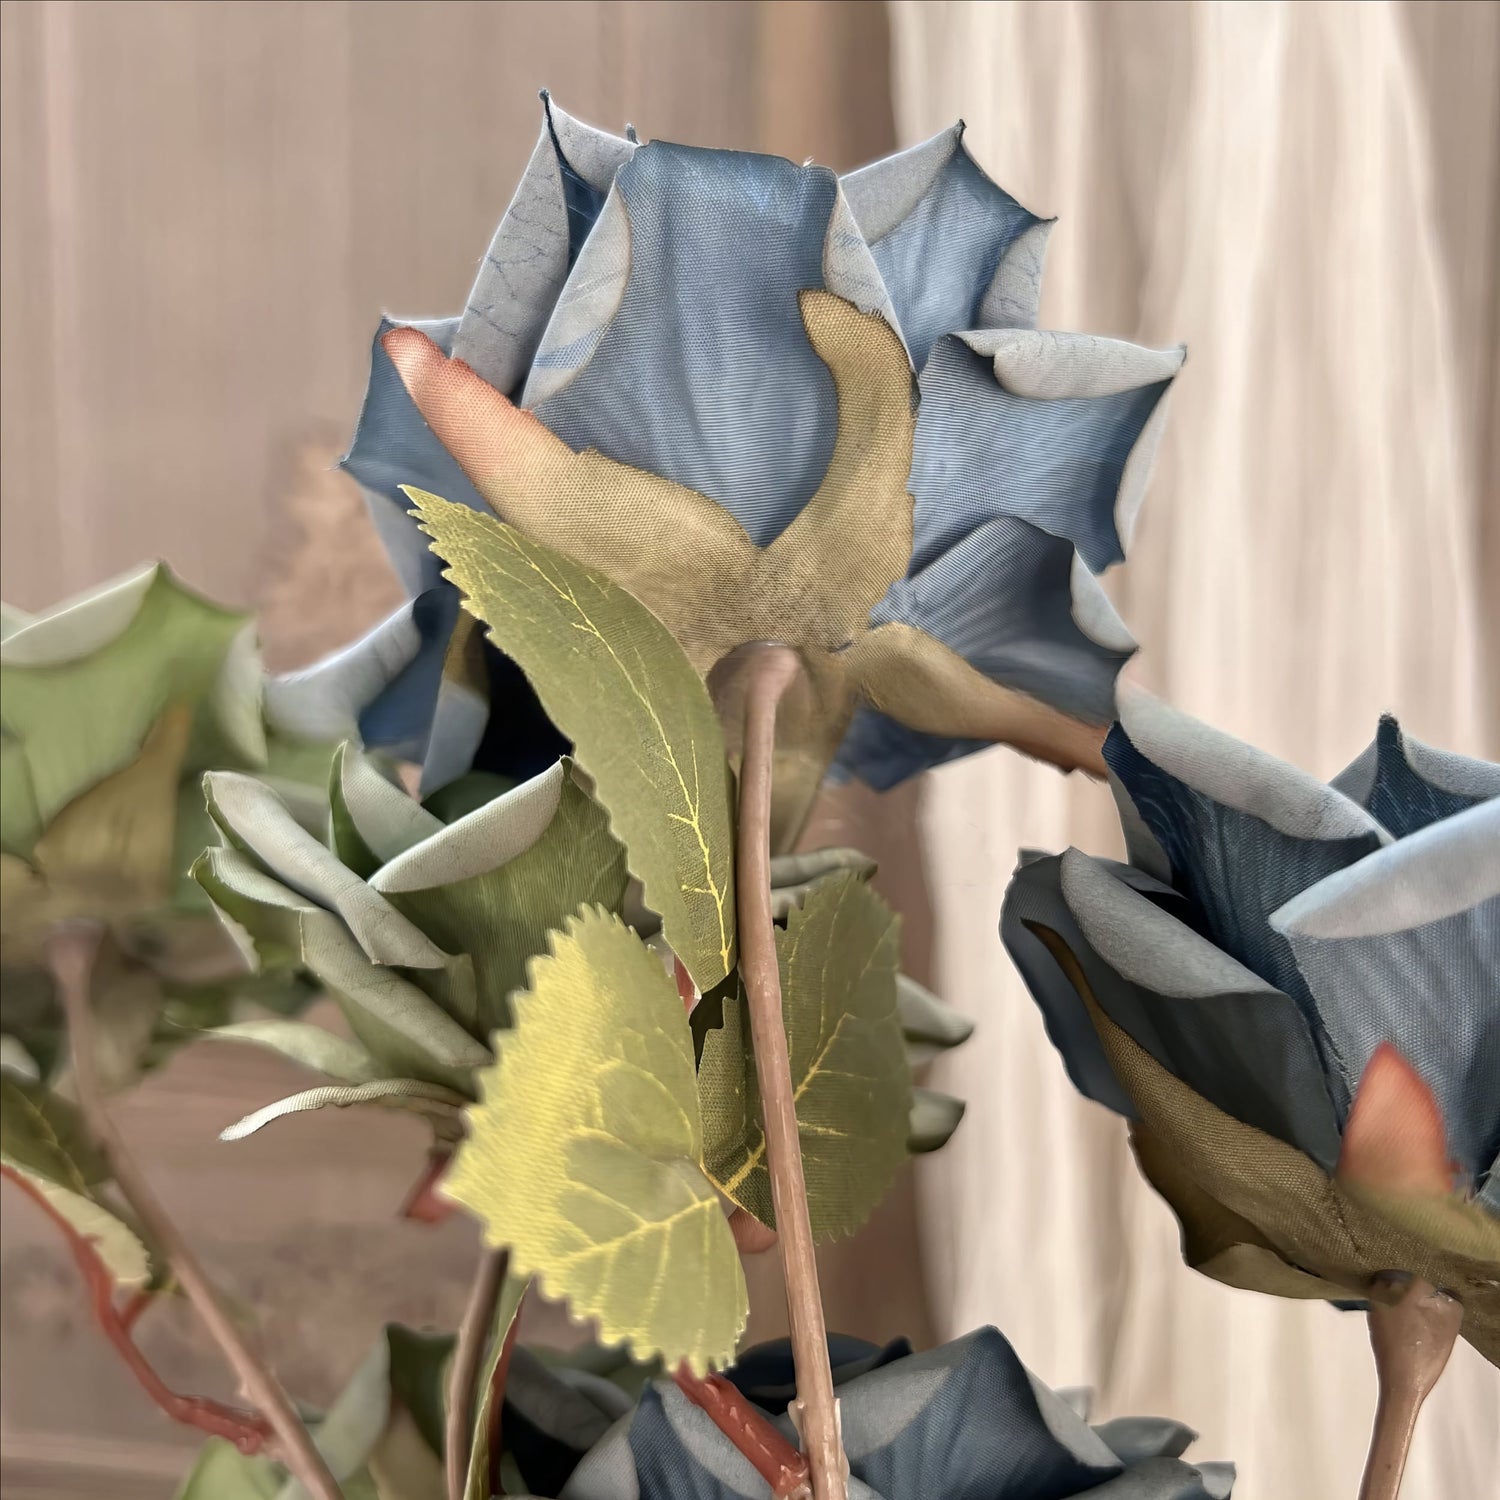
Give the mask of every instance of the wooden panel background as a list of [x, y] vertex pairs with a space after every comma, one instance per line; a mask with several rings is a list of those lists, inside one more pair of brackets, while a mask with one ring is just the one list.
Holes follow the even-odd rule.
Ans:
[[[231, 602], [262, 605], [268, 656], [286, 665], [344, 641], [385, 609], [394, 587], [347, 486], [324, 469], [353, 425], [378, 314], [456, 311], [539, 130], [538, 87], [585, 120], [660, 137], [776, 151], [845, 168], [893, 147], [884, 10], [876, 3], [516, 3], [247, 0], [7, 0], [0, 8], [0, 299], [0, 490], [4, 597], [34, 608], [150, 557], [166, 557], [188, 581]], [[472, 1261], [472, 1232], [460, 1221], [433, 1232], [391, 1219], [421, 1156], [421, 1132], [402, 1120], [309, 1116], [232, 1147], [214, 1141], [224, 1123], [302, 1082], [272, 1060], [203, 1047], [185, 1053], [119, 1110], [121, 1124], [216, 1274], [256, 1315], [277, 1367], [298, 1395], [324, 1401], [340, 1386], [386, 1319], [456, 1323]], [[168, 1497], [196, 1439], [161, 1419], [122, 1373], [81, 1312], [73, 1269], [30, 1206], [4, 1193], [0, 1247], [0, 1482], [7, 1500]], [[873, 1336], [929, 1334], [907, 1181], [862, 1238], [831, 1253], [826, 1272], [831, 1322]], [[153, 1312], [143, 1337], [152, 1356], [183, 1388], [230, 1394], [216, 1359], [180, 1308]], [[884, 803], [831, 806], [820, 826], [863, 820], [866, 845], [909, 838], [917, 801], [910, 791]], [[909, 965], [920, 971], [927, 946], [919, 867], [905, 861]], [[758, 1333], [780, 1331], [776, 1267], [756, 1266]]]

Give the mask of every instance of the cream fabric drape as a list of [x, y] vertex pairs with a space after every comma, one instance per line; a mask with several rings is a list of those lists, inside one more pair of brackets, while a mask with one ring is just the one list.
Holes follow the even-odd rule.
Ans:
[[[1326, 776], [1364, 747], [1386, 707], [1425, 740], [1494, 757], [1483, 728], [1492, 689], [1479, 649], [1482, 452], [1460, 370], [1493, 368], [1493, 351], [1462, 360], [1454, 342], [1466, 328], [1440, 244], [1428, 113], [1401, 6], [1328, 4], [953, 4], [906, 0], [891, 5], [898, 127], [907, 144], [965, 116], [972, 150], [997, 179], [1036, 212], [1060, 215], [1049, 254], [1042, 324], [1190, 346], [1134, 549], [1114, 594], [1143, 648], [1131, 675], [1180, 706]], [[971, 1100], [965, 1126], [921, 1176], [935, 1314], [945, 1335], [993, 1320], [1047, 1380], [1094, 1384], [1106, 1412], [1170, 1412], [1202, 1431], [1197, 1453], [1240, 1462], [1240, 1500], [1338, 1500], [1354, 1496], [1375, 1394], [1363, 1318], [1222, 1288], [1180, 1266], [1173, 1220], [1135, 1171], [1119, 1121], [1074, 1094], [997, 940], [994, 922], [1018, 846], [1116, 848], [1108, 794], [994, 750], [937, 773], [925, 791], [925, 841], [936, 916], [938, 988], [981, 1022], [975, 1040], [944, 1063], [939, 1082]], [[1405, 1493], [1415, 1500], [1478, 1500], [1494, 1494], [1500, 1467], [1500, 1376], [1463, 1345], [1425, 1415]], [[1479, 139], [1493, 175], [1500, 141]]]

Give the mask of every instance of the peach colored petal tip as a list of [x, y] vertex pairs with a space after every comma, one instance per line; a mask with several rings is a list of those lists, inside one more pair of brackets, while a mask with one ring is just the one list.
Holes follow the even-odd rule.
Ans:
[[1447, 1132], [1440, 1108], [1428, 1085], [1394, 1045], [1383, 1041], [1376, 1049], [1359, 1082], [1344, 1133], [1336, 1175], [1340, 1180], [1387, 1192], [1430, 1196], [1452, 1192], [1456, 1173], [1447, 1151]]

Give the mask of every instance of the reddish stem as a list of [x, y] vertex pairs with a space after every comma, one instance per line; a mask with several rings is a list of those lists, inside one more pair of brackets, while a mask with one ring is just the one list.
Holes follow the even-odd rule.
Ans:
[[688, 1398], [700, 1407], [768, 1484], [777, 1500], [811, 1500], [812, 1492], [808, 1459], [794, 1448], [758, 1407], [746, 1399], [731, 1382], [717, 1374], [700, 1379], [684, 1362], [673, 1375], [677, 1385]]
[[63, 1235], [89, 1291], [96, 1321], [131, 1373], [155, 1404], [172, 1420], [232, 1442], [246, 1456], [259, 1453], [273, 1433], [265, 1417], [224, 1405], [210, 1398], [180, 1395], [167, 1386], [131, 1338], [131, 1328], [153, 1296], [150, 1292], [134, 1293], [121, 1308], [115, 1304], [113, 1276], [90, 1240], [79, 1233], [30, 1181], [10, 1167], [0, 1165], [0, 1172], [30, 1197]]
[[131, 1294], [120, 1308], [118, 1316], [121, 1325], [126, 1332], [133, 1335], [135, 1327], [141, 1317], [155, 1301], [157, 1293], [147, 1287]]
[[437, 1190], [451, 1162], [452, 1152], [435, 1151], [430, 1154], [422, 1173], [412, 1186], [397, 1212], [400, 1219], [434, 1225], [444, 1222], [455, 1210], [456, 1205], [439, 1194]]

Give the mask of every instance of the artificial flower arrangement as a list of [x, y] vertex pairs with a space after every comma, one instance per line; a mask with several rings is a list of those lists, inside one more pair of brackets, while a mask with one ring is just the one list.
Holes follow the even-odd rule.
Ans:
[[[1411, 1421], [1459, 1332], [1500, 1361], [1500, 769], [1426, 748], [1385, 723], [1373, 748], [1329, 788], [1142, 697], [1115, 694], [1133, 645], [1098, 581], [1124, 554], [1181, 353], [1034, 328], [1047, 225], [988, 180], [954, 131], [842, 179], [819, 167], [599, 133], [545, 100], [541, 137], [460, 317], [380, 326], [363, 414], [344, 466], [363, 488], [411, 603], [350, 650], [289, 678], [260, 672], [252, 627], [153, 568], [38, 618], [5, 617], [3, 1171], [67, 1236], [109, 1338], [166, 1412], [211, 1434], [181, 1500], [488, 1500], [497, 1496], [943, 1500], [1218, 1500], [1232, 1492], [1232, 1466], [1183, 1458], [1193, 1434], [1167, 1419], [1088, 1423], [1085, 1395], [1046, 1388], [993, 1328], [922, 1353], [825, 1331], [813, 1245], [858, 1230], [910, 1154], [942, 1147], [964, 1106], [922, 1083], [924, 1065], [972, 1024], [898, 971], [898, 927], [859, 851], [797, 849], [814, 793], [830, 775], [884, 786], [991, 743], [1113, 782], [1132, 862], [1024, 854], [1004, 909], [1002, 934], [1079, 1089], [1128, 1117], [1141, 1167], [1181, 1220], [1189, 1263], [1228, 1284], [1367, 1307], [1384, 1388], [1365, 1496], [1395, 1496]], [[275, 1050], [308, 1069], [311, 1086], [225, 1129], [228, 1140], [320, 1107], [404, 1109], [431, 1126], [407, 1213], [472, 1215], [482, 1244], [464, 1322], [454, 1333], [389, 1326], [338, 1402], [321, 1414], [298, 1406], [261, 1362], [110, 1124], [106, 1098], [175, 1046], [201, 1036]], [[187, 1295], [239, 1375], [247, 1411], [169, 1391], [132, 1341], [132, 1324], [157, 1293]], [[782, 1257], [792, 1338], [746, 1352], [744, 1253]], [[592, 1337], [566, 1353], [517, 1340], [529, 1288], [565, 1301]], [[314, 994], [337, 1004], [339, 1032], [302, 1017]]]

